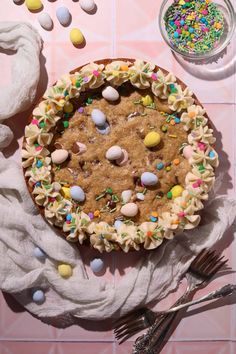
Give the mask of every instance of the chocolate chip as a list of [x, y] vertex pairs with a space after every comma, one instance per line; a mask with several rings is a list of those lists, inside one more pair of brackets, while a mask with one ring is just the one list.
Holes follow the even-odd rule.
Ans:
[[136, 185], [141, 185], [141, 180], [139, 176], [133, 176], [133, 183]]
[[55, 149], [63, 149], [63, 145], [60, 143], [59, 142], [55, 142], [54, 145]]
[[163, 198], [164, 194], [162, 191], [158, 191], [160, 192], [157, 192], [156, 198], [160, 199]]
[[85, 169], [85, 166], [86, 162], [84, 160], [80, 160], [79, 163], [79, 165], [82, 171], [86, 170]]
[[110, 200], [107, 204], [110, 209], [114, 209], [116, 207], [116, 203], [114, 201]]
[[145, 137], [145, 133], [144, 132], [137, 129], [136, 128], [136, 132], [138, 136], [142, 139], [146, 138]]
[[78, 144], [76, 143], [78, 142], [75, 142], [72, 147], [71, 149], [72, 153], [77, 154], [80, 152], [80, 148]]
[[56, 131], [60, 133], [63, 131], [64, 131], [65, 128], [64, 127], [63, 121], [61, 120], [60, 119], [57, 123], [56, 127]]

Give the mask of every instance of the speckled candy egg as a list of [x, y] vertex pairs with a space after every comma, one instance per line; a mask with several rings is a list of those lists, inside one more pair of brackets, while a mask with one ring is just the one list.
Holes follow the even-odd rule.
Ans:
[[106, 154], [106, 158], [111, 161], [119, 159], [122, 155], [122, 150], [119, 146], [115, 145], [113, 146], [107, 150]]
[[102, 259], [100, 258], [95, 258], [90, 262], [90, 266], [93, 272], [95, 273], [99, 273], [104, 267], [104, 263]]
[[149, 148], [157, 146], [160, 142], [161, 141], [161, 137], [159, 133], [152, 131], [154, 132], [149, 132], [145, 137], [144, 141], [144, 145]]
[[60, 7], [56, 10], [56, 14], [57, 18], [61, 25], [66, 26], [70, 23], [71, 17], [71, 15], [67, 7], [63, 6], [61, 7]]
[[111, 86], [109, 86], [105, 88], [102, 92], [102, 94], [103, 98], [107, 100], [108, 101], [115, 101], [119, 99], [119, 93], [116, 89]]
[[66, 161], [69, 155], [68, 151], [64, 149], [58, 149], [53, 152], [52, 151], [51, 158], [53, 163], [57, 164], [61, 164]]
[[70, 188], [70, 192], [71, 198], [77, 201], [82, 202], [85, 200], [85, 194], [82, 188], [78, 186], [73, 186]]
[[28, 10], [32, 11], [36, 11], [41, 9], [43, 5], [41, 1], [42, 0], [25, 0], [25, 3], [28, 9]]
[[143, 185], [147, 186], [151, 186], [156, 185], [158, 181], [158, 177], [153, 173], [149, 172], [146, 172], [142, 173], [141, 177], [141, 181]]
[[128, 203], [123, 206], [122, 207], [120, 211], [121, 211], [122, 215], [129, 217], [133, 217], [137, 215], [138, 213], [138, 206], [134, 203]]
[[53, 26], [53, 22], [49, 14], [47, 13], [42, 13], [38, 16], [38, 20], [42, 28], [43, 28], [47, 30], [51, 30]]
[[183, 150], [183, 155], [186, 159], [190, 159], [191, 158], [193, 154], [193, 150], [191, 145], [186, 145]]
[[94, 0], [80, 0], [79, 3], [80, 6], [82, 10], [87, 11], [85, 12], [90, 12], [94, 10], [95, 6], [95, 4]]
[[132, 194], [132, 190], [124, 190], [121, 195], [122, 199], [122, 200], [124, 203], [128, 203], [130, 201]]
[[101, 110], [97, 109], [93, 109], [91, 113], [91, 116], [92, 120], [96, 126], [101, 127], [105, 125], [106, 121], [106, 117], [105, 115]]
[[41, 290], [37, 290], [33, 293], [32, 297], [33, 301], [38, 304], [42, 304], [45, 300], [45, 295], [43, 291]]

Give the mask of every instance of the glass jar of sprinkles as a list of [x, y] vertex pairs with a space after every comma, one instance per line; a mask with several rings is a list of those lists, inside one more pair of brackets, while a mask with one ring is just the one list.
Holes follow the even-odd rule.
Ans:
[[164, 0], [161, 6], [159, 17], [159, 22], [161, 33], [163, 38], [173, 51], [189, 59], [207, 59], [222, 52], [229, 43], [232, 38], [235, 27], [235, 16], [233, 6], [229, 0]]

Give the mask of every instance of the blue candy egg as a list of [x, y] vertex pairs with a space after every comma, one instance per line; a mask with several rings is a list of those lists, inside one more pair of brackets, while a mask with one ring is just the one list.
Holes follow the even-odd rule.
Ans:
[[124, 223], [120, 220], [116, 220], [114, 224], [114, 226], [116, 229], [117, 231], [123, 224]]
[[104, 263], [102, 259], [98, 258], [94, 258], [90, 263], [90, 266], [92, 270], [94, 273], [98, 273], [103, 269], [104, 265]]
[[143, 185], [147, 186], [151, 186], [156, 185], [158, 181], [158, 177], [153, 173], [148, 172], [144, 172], [141, 176], [141, 181]]
[[56, 10], [56, 14], [57, 18], [61, 25], [66, 26], [70, 24], [71, 19], [71, 15], [67, 7], [63, 6], [61, 7], [60, 7]]
[[110, 132], [110, 127], [108, 123], [106, 121], [104, 125], [100, 127], [96, 127], [96, 129], [100, 134], [104, 135], [108, 135]]
[[38, 259], [40, 260], [44, 260], [46, 257], [46, 255], [42, 249], [38, 247], [35, 247], [35, 248], [33, 252], [34, 256]]
[[45, 295], [43, 291], [41, 290], [36, 290], [33, 294], [32, 298], [34, 302], [38, 304], [42, 304], [45, 300]]
[[82, 188], [78, 186], [73, 186], [70, 188], [70, 192], [71, 198], [77, 201], [82, 202], [85, 200], [85, 194]]
[[101, 110], [97, 109], [93, 109], [91, 113], [91, 117], [96, 126], [101, 127], [103, 127], [105, 125], [106, 121], [106, 117], [105, 115]]
[[164, 167], [164, 163], [162, 162], [158, 163], [156, 166], [157, 170], [159, 170], [159, 171], [163, 169]]

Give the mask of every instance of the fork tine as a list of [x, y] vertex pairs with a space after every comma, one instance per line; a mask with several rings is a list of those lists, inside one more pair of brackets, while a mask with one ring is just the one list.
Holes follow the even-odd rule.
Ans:
[[141, 326], [139, 326], [137, 327], [131, 331], [127, 331], [127, 333], [123, 333], [125, 334], [119, 336], [115, 336], [115, 337], [118, 341], [120, 345], [121, 344], [134, 335], [143, 329], [143, 327]]
[[212, 269], [216, 266], [217, 266], [222, 263], [221, 260], [225, 257], [223, 256], [215, 255], [211, 260], [210, 262], [209, 260], [209, 264], [206, 264], [204, 268], [204, 272], [206, 272], [206, 273], [210, 271], [210, 273]]
[[145, 309], [144, 308], [140, 308], [142, 309], [135, 310], [123, 316], [115, 321], [114, 320], [113, 327], [114, 328], [118, 328], [122, 326], [127, 323], [130, 319], [134, 319], [138, 317], [140, 317], [145, 313]]
[[216, 264], [211, 271], [211, 276], [217, 273], [228, 261], [228, 259], [224, 260], [226, 261], [220, 262], [220, 264]]
[[142, 327], [144, 327], [144, 323], [143, 319], [139, 319], [141, 320], [135, 321], [132, 323], [128, 323], [122, 327], [114, 330], [114, 332], [116, 335], [120, 335], [124, 333], [128, 330], [132, 330], [137, 327], [137, 326], [142, 325]]
[[205, 249], [203, 249], [196, 257], [193, 261], [190, 266], [192, 268], [193, 266], [193, 268], [197, 267], [203, 263], [212, 256], [213, 251], [208, 251]]

